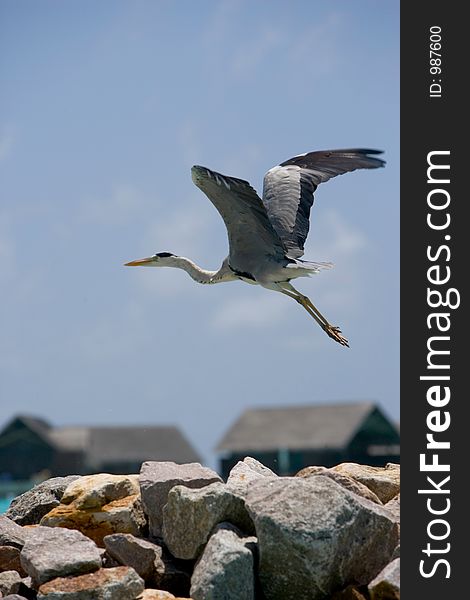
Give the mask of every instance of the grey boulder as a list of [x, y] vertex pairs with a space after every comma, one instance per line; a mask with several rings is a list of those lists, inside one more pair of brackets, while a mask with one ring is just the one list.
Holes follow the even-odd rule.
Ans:
[[252, 457], [246, 457], [243, 461], [239, 461], [230, 471], [227, 481], [227, 486], [240, 492], [241, 493], [246, 493], [251, 483], [261, 478], [272, 477], [278, 477], [273, 471]]
[[162, 536], [163, 508], [167, 501], [169, 491], [176, 485], [183, 485], [190, 488], [200, 488], [215, 482], [222, 482], [220, 476], [214, 471], [197, 463], [178, 464], [170, 461], [147, 461], [142, 464], [139, 479], [143, 508], [149, 519], [149, 537], [158, 538]]
[[261, 480], [253, 484], [246, 498], [247, 507], [255, 524], [259, 551], [259, 574], [262, 587], [267, 600], [318, 600], [345, 587], [350, 583], [367, 584], [389, 561], [398, 540], [397, 525], [384, 508], [347, 490], [327, 477], [319, 475], [306, 479], [298, 477]]
[[56, 577], [87, 573], [99, 569], [101, 565], [101, 558], [99, 550], [95, 543], [79, 531], [62, 528], [54, 528], [39, 526], [30, 532], [21, 553], [21, 563], [24, 569], [31, 577], [35, 585], [39, 585]]
[[241, 533], [228, 524], [220, 524], [209, 540], [200, 558], [195, 567], [191, 581], [190, 596], [195, 600], [254, 600], [255, 596], [254, 553], [256, 549], [256, 537], [243, 537]]
[[15, 523], [6, 516], [0, 515], [0, 546], [12, 546], [21, 549], [24, 545], [28, 533], [20, 526]]
[[170, 552], [176, 557], [182, 559], [195, 559], [199, 555], [216, 525], [224, 521], [230, 522], [249, 534], [254, 533], [254, 526], [245, 506], [244, 498], [234, 490], [221, 483], [214, 483], [200, 489], [192, 489], [181, 486], [174, 487], [168, 494], [168, 500], [163, 510], [163, 539]]

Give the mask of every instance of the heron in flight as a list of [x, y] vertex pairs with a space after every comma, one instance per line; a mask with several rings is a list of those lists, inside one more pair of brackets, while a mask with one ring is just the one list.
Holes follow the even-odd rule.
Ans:
[[240, 280], [282, 293], [298, 302], [330, 337], [343, 346], [350, 346], [338, 327], [331, 325], [310, 300], [291, 284], [292, 279], [311, 275], [331, 266], [331, 263], [305, 261], [301, 259], [309, 229], [309, 218], [315, 191], [318, 185], [338, 175], [358, 169], [370, 169], [384, 166], [385, 162], [376, 156], [382, 151], [367, 149], [344, 149], [310, 152], [296, 156], [270, 169], [264, 177], [263, 194], [262, 199], [247, 181], [223, 175], [202, 166], [193, 166], [191, 171], [193, 181], [207, 196], [220, 214], [226, 225], [229, 243], [229, 254], [217, 271], [204, 270], [187, 258], [167, 252], [160, 252], [149, 257], [128, 262], [125, 266], [140, 266], [171, 267], [183, 269], [196, 281], [203, 284], [212, 284]]

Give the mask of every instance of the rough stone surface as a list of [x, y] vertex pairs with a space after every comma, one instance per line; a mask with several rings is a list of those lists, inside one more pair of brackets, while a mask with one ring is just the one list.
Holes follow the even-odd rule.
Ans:
[[243, 497], [234, 490], [221, 483], [214, 483], [199, 489], [192, 489], [182, 486], [176, 486], [169, 492], [167, 502], [163, 510], [163, 538], [170, 552], [176, 557], [182, 559], [195, 559], [201, 552], [215, 526], [224, 521], [230, 522], [249, 534], [254, 533], [253, 523], [246, 509]]
[[21, 562], [24, 569], [32, 578], [36, 585], [41, 584], [55, 577], [85, 573], [96, 570], [101, 567], [101, 559], [99, 551], [94, 543], [80, 532], [62, 528], [52, 528], [39, 526], [31, 531], [21, 552]]
[[13, 570], [0, 573], [0, 598], [2, 593], [4, 597], [5, 596], [11, 594], [16, 594], [19, 590], [20, 585], [21, 581], [21, 577], [16, 571]]
[[[383, 468], [347, 463], [331, 468], [313, 466], [302, 470], [296, 477], [280, 477], [253, 458], [248, 457], [234, 465], [225, 485], [216, 473], [197, 464], [145, 463], [140, 475], [118, 476], [105, 474], [49, 480], [13, 501], [9, 514], [23, 526], [4, 516], [0, 516], [0, 580], [17, 594], [9, 600], [37, 600], [37, 587], [41, 586], [40, 599], [49, 600], [176, 600], [190, 596], [191, 574], [194, 593], [192, 600], [206, 600], [254, 597], [260, 600], [396, 600], [399, 596], [399, 523], [400, 519], [399, 466], [390, 464]], [[134, 507], [141, 516], [134, 521], [135, 529], [121, 531], [108, 525], [120, 510], [127, 511], [127, 520]], [[87, 561], [64, 536], [77, 535], [93, 549], [92, 564], [76, 565]], [[146, 510], [153, 512], [155, 528], [149, 533], [140, 490], [148, 499]], [[57, 505], [40, 519], [59, 528], [36, 525], [49, 500]], [[251, 576], [240, 576], [239, 567], [249, 556], [251, 563]], [[138, 589], [124, 583], [127, 575], [140, 581]], [[163, 534], [172, 551], [183, 558], [176, 558], [167, 550]], [[256, 531], [259, 543], [246, 537]], [[92, 539], [106, 546], [99, 549]], [[235, 576], [235, 584], [226, 582]], [[27, 573], [34, 576], [21, 579]]]
[[350, 583], [367, 584], [389, 561], [398, 539], [397, 525], [384, 508], [347, 490], [327, 477], [320, 475], [306, 479], [298, 477], [261, 480], [253, 483], [246, 499], [246, 504], [255, 524], [259, 548], [259, 576], [267, 600], [282, 598], [286, 600], [316, 600], [345, 587]]
[[149, 520], [149, 532], [151, 537], [157, 538], [162, 536], [163, 508], [166, 504], [169, 491], [176, 485], [183, 485], [190, 488], [200, 488], [215, 482], [222, 482], [220, 476], [214, 471], [197, 463], [189, 463], [180, 465], [173, 462], [165, 461], [160, 462], [154, 461], [147, 461], [142, 464], [139, 479], [143, 505]]
[[93, 573], [74, 577], [59, 577], [39, 587], [38, 600], [135, 600], [144, 592], [144, 582], [132, 568], [122, 566], [108, 569], [101, 569]]
[[138, 475], [117, 475], [101, 473], [82, 477], [69, 485], [64, 492], [61, 503], [68, 504], [74, 502], [76, 507], [81, 509], [98, 508], [111, 502], [130, 496], [139, 494]]
[[388, 502], [385, 504], [385, 508], [391, 512], [395, 519], [398, 524], [400, 523], [400, 494], [398, 494]]
[[52, 478], [37, 485], [31, 489], [17, 497], [11, 502], [10, 506], [5, 515], [19, 525], [25, 525], [38, 524], [43, 516], [59, 504], [65, 490], [70, 483], [79, 478], [76, 474], [65, 477], [60, 477]]
[[3, 600], [26, 600], [28, 599], [23, 596], [18, 594], [11, 594], [2, 597], [0, 594], [0, 598], [3, 598]]
[[63, 527], [80, 531], [102, 546], [104, 536], [117, 532], [129, 533], [137, 535], [142, 534], [146, 526], [146, 520], [140, 498], [140, 492], [137, 475], [121, 475], [100, 474], [82, 477], [72, 482], [66, 489], [62, 497], [61, 503], [41, 519], [41, 525], [52, 527]]
[[243, 461], [239, 461], [230, 471], [227, 481], [227, 486], [237, 490], [240, 493], [245, 493], [252, 482], [264, 477], [278, 477], [273, 471], [252, 457], [246, 457]]
[[138, 600], [193, 600], [190, 598], [175, 597], [173, 594], [164, 590], [155, 589], [147, 588], [139, 598]]
[[256, 537], [245, 538], [231, 526], [222, 523], [209, 540], [200, 558], [195, 567], [191, 581], [191, 597], [196, 600], [254, 600], [255, 594], [254, 559], [253, 553], [256, 547]]
[[400, 559], [396, 558], [390, 563], [373, 579], [368, 586], [369, 593], [372, 600], [400, 600]]
[[400, 465], [389, 463], [384, 467], [377, 467], [353, 463], [342, 463], [332, 468], [335, 471], [349, 476], [366, 486], [376, 494], [382, 503], [386, 504], [395, 496], [400, 492]]
[[0, 546], [12, 546], [21, 549], [23, 546], [28, 533], [21, 527], [8, 518], [0, 514]]
[[161, 545], [127, 534], [113, 534], [104, 538], [104, 543], [108, 554], [121, 565], [133, 567], [149, 586], [153, 588], [161, 588], [179, 594], [189, 593], [190, 581], [190, 569], [187, 564], [177, 560], [168, 553]]
[[318, 475], [323, 475], [330, 478], [345, 488], [354, 493], [378, 504], [382, 504], [376, 494], [363, 484], [349, 476], [334, 470], [321, 466], [311, 466], [303, 469], [295, 475], [298, 477], [302, 477], [306, 478]]
[[11, 546], [0, 546], [0, 572], [12, 570], [16, 571], [22, 576], [26, 576], [26, 574], [22, 568], [20, 558], [20, 551], [18, 548]]
[[154, 581], [156, 572], [164, 570], [164, 565], [162, 559], [162, 547], [147, 540], [141, 539], [129, 534], [114, 534], [104, 537], [104, 544], [108, 554], [122, 565], [132, 567], [146, 583], [150, 583]]
[[147, 588], [143, 593], [139, 600], [174, 600], [175, 596], [169, 592], [162, 590]]

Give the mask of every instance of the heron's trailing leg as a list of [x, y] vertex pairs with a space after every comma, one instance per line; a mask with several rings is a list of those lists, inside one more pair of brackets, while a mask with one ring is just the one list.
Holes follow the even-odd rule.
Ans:
[[327, 320], [313, 304], [310, 299], [302, 294], [289, 283], [279, 284], [279, 291], [292, 298], [302, 305], [307, 312], [311, 315], [327, 334], [330, 337], [342, 345], [349, 347], [348, 340], [342, 336], [341, 331], [338, 327], [331, 325]]

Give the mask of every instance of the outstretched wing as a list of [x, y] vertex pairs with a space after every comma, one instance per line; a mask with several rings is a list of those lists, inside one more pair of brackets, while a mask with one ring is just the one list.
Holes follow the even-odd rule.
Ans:
[[304, 244], [308, 234], [310, 210], [313, 204], [314, 192], [319, 184], [327, 181], [335, 176], [359, 169], [367, 169], [381, 167], [386, 163], [373, 155], [381, 154], [381, 151], [368, 149], [347, 149], [343, 150], [315, 151], [294, 157], [269, 170], [264, 177], [263, 201], [271, 223], [282, 241], [289, 258], [300, 258], [304, 252]]
[[229, 261], [232, 268], [240, 272], [253, 273], [260, 265], [260, 261], [269, 259], [280, 260], [285, 260], [285, 250], [282, 242], [269, 219], [264, 204], [256, 192], [247, 181], [231, 177], [225, 176], [201, 166], [193, 166], [191, 172], [194, 183], [204, 192], [214, 205], [224, 220], [227, 230], [229, 242]]

